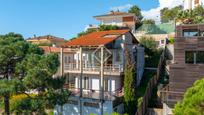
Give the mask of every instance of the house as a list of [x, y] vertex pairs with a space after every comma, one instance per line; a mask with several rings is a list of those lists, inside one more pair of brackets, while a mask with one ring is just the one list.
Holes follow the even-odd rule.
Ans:
[[174, 38], [175, 34], [175, 24], [172, 22], [168, 22], [170, 23], [154, 24], [144, 24], [140, 27], [138, 28], [134, 34], [134, 35], [137, 39], [139, 42], [141, 38], [145, 37], [149, 38], [149, 37], [153, 38], [156, 42], [157, 44], [157, 48], [164, 48], [166, 44], [170, 38]]
[[39, 37], [34, 36], [33, 38], [29, 38], [25, 40], [31, 43], [40, 45], [45, 46], [59, 46], [63, 44], [64, 42], [65, 44], [65, 40], [63, 38], [59, 38], [54, 36], [48, 35], [44, 36], [37, 36]]
[[179, 101], [183, 98], [183, 95], [189, 87], [191, 87], [196, 80], [203, 78], [204, 74], [204, 70], [203, 72], [204, 66], [204, 24], [191, 24], [189, 25], [181, 25], [177, 26], [177, 30], [176, 35], [174, 46], [174, 62], [171, 66], [170, 64], [170, 69], [169, 84], [163, 96], [163, 101], [165, 105], [165, 107], [164, 105], [165, 110], [170, 110], [168, 109], [173, 108], [174, 104]]
[[[69, 102], [63, 106], [65, 114], [69, 112], [69, 115], [77, 115], [81, 113], [85, 115], [92, 113], [99, 115], [103, 114], [109, 114], [115, 111], [123, 114], [124, 106], [120, 98], [123, 96], [123, 85], [125, 64], [127, 57], [125, 52], [128, 52], [130, 59], [135, 66], [136, 72], [137, 82], [138, 83], [134, 85], [139, 85], [141, 79], [143, 74], [144, 64], [144, 48], [139, 46], [138, 47], [138, 42], [133, 35], [129, 30], [111, 30], [109, 31], [104, 31], [94, 32], [80, 37], [69, 41], [62, 46], [61, 57], [61, 62], [63, 69], [61, 70], [66, 77], [70, 80], [66, 86], [72, 93], [71, 97]], [[63, 51], [68, 49], [72, 52], [68, 55], [64, 55]], [[59, 109], [57, 106], [55, 110]]]
[[139, 42], [141, 38], [144, 37], [150, 38], [150, 37], [154, 39], [156, 42], [157, 49], [158, 48], [164, 48], [166, 46], [166, 42], [167, 43], [169, 38], [174, 38], [174, 33], [170, 34], [135, 34], [135, 36], [138, 40]]
[[184, 10], [188, 10], [193, 9], [198, 6], [201, 5], [199, 6], [203, 6], [204, 0], [184, 0]]
[[109, 14], [95, 16], [93, 17], [97, 20], [99, 20], [101, 25], [115, 25], [122, 28], [127, 28], [131, 29], [132, 32], [135, 32], [135, 24], [138, 20], [136, 16], [134, 15], [136, 14], [131, 13], [116, 11], [112, 11], [108, 13]]

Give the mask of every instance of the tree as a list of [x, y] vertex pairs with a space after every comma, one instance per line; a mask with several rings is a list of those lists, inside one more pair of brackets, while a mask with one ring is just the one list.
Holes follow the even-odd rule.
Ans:
[[142, 21], [141, 21], [143, 18], [141, 11], [141, 9], [137, 6], [135, 5], [131, 7], [128, 11], [130, 13], [136, 14], [135, 15], [138, 19], [136, 23], [135, 24], [135, 29], [137, 29], [142, 26]]
[[125, 70], [124, 85], [124, 94], [125, 108], [125, 112], [129, 114], [130, 115], [136, 114], [135, 113], [135, 109], [137, 104], [136, 103], [136, 98], [135, 100], [136, 94], [136, 78], [135, 65], [131, 62], [131, 58], [129, 53], [130, 52], [126, 51], [126, 60], [127, 58], [126, 63]]
[[[94, 29], [90, 29], [86, 31], [83, 31], [77, 34], [77, 37], [80, 37], [87, 34], [98, 31]], [[71, 38], [74, 39], [76, 38]]]
[[148, 67], [157, 67], [158, 65], [158, 64], [162, 50], [163, 49], [157, 49], [157, 42], [151, 37], [144, 36], [140, 38], [140, 45], [142, 45], [145, 49], [145, 66]]
[[138, 18], [140, 22], [143, 18], [141, 11], [141, 9], [137, 6], [135, 5], [131, 7], [128, 11], [130, 13], [134, 13]]
[[161, 9], [160, 12], [161, 21], [162, 23], [166, 23], [170, 21], [173, 21], [176, 17], [181, 10], [182, 12], [182, 6], [177, 6], [171, 9], [167, 8], [165, 8]]
[[204, 21], [203, 19], [204, 15], [203, 16], [204, 12], [204, 8], [203, 10], [202, 6], [199, 6], [197, 7], [193, 10], [188, 10], [180, 11], [177, 16], [176, 18], [179, 22], [180, 21], [185, 24], [192, 24], [203, 23]]
[[114, 25], [100, 25], [99, 27], [99, 31], [103, 31], [112, 30], [118, 30], [120, 28], [118, 26]]
[[[98, 31], [102, 31], [113, 30], [117, 30], [120, 28], [118, 26], [114, 25], [100, 25], [98, 29], [89, 29], [86, 31], [81, 32], [77, 34], [77, 37], [80, 37], [87, 34]], [[75, 37], [71, 39], [76, 39], [76, 37]]]
[[9, 114], [9, 99], [10, 95], [16, 93], [18, 89], [17, 85], [18, 85], [19, 82], [18, 81], [14, 79], [10, 80], [2, 79], [4, 80], [0, 80], [0, 96], [3, 96], [4, 97], [5, 111], [6, 114]]
[[194, 11], [197, 16], [202, 16], [203, 18], [204, 14], [204, 10], [203, 6], [199, 5], [200, 6], [195, 7], [193, 11]]
[[[3, 81], [11, 79], [11, 76], [15, 77], [15, 67], [18, 62], [22, 61], [26, 54], [32, 51], [33, 53], [37, 53], [41, 54], [43, 53], [41, 49], [34, 46], [29, 45], [29, 43], [25, 42], [23, 38], [20, 34], [11, 33], [4, 35], [0, 35], [0, 71], [1, 75], [3, 75]], [[10, 92], [7, 92], [5, 96], [4, 94], [5, 100], [5, 110], [6, 114], [9, 114], [9, 100]]]
[[200, 79], [202, 80], [197, 80], [191, 88], [187, 89], [186, 94], [185, 92], [184, 97], [182, 101], [177, 103], [175, 106], [173, 113], [176, 115], [203, 115], [204, 113], [204, 108], [203, 110], [204, 103], [203, 105], [204, 101], [204, 87], [203, 89], [204, 83], [204, 79]]
[[155, 51], [157, 48], [157, 44], [155, 40], [153, 39], [155, 38], [150, 37], [142, 36], [139, 41], [140, 41], [140, 44], [144, 47], [145, 47], [146, 52], [145, 50], [145, 52], [149, 55], [151, 55], [152, 52], [149, 52], [149, 49], [151, 51]]
[[[47, 101], [49, 102], [53, 100], [48, 100], [47, 93], [48, 92], [55, 92], [59, 90], [66, 92], [69, 92], [65, 89], [63, 89], [63, 84], [59, 85], [56, 85], [60, 87], [56, 87], [53, 82], [60, 80], [52, 78], [52, 75], [55, 74], [58, 68], [59, 64], [59, 59], [57, 54], [49, 54], [45, 55], [43, 54], [43, 50], [41, 49], [37, 46], [26, 42], [20, 34], [10, 33], [5, 35], [0, 35], [0, 74], [4, 76], [3, 77], [0, 81], [0, 87], [1, 85], [0, 94], [2, 96], [4, 96], [5, 111], [7, 115], [9, 115], [9, 97], [13, 94], [17, 93], [20, 94], [27, 94], [29, 99], [26, 99], [19, 102], [19, 106], [26, 104], [25, 101], [30, 103], [31, 102], [35, 105], [39, 101]], [[35, 98], [30, 98], [29, 94], [25, 93], [31, 90], [37, 90], [38, 94]], [[28, 111], [32, 110], [36, 110], [37, 109], [32, 109], [30, 107]], [[67, 96], [62, 99], [67, 98], [68, 94]], [[37, 107], [35, 106], [29, 106], [32, 107]]]
[[141, 22], [144, 24], [155, 24], [155, 21], [151, 19], [145, 19]]

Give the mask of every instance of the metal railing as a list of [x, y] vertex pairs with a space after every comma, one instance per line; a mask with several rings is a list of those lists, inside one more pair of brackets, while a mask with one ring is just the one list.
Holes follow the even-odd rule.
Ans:
[[[103, 99], [108, 100], [115, 100], [117, 96], [118, 97], [122, 97], [124, 94], [122, 88], [119, 89], [114, 91], [104, 91], [104, 95]], [[100, 90], [86, 89], [82, 89], [83, 94], [82, 97], [87, 98], [97, 99], [101, 99], [100, 95], [101, 91]], [[74, 88], [72, 89], [68, 89], [70, 90], [72, 95], [75, 96], [80, 96], [80, 88]]]
[[[110, 65], [104, 65], [104, 72], [123, 72], [123, 65], [119, 64], [113, 64], [115, 65], [108, 64]], [[70, 64], [65, 64], [64, 66], [64, 70], [75, 71], [79, 71], [80, 69], [79, 64], [75, 63], [68, 63]], [[83, 70], [86, 71], [100, 71], [100, 66], [94, 65], [95, 66], [88, 64], [83, 64]]]

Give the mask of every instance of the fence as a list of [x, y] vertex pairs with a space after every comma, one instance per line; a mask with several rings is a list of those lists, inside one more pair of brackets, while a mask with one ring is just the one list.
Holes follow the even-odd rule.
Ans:
[[159, 64], [158, 63], [157, 73], [150, 81], [147, 86], [145, 94], [143, 97], [143, 99], [141, 103], [137, 109], [137, 111], [135, 115], [142, 115], [146, 114], [148, 107], [149, 101], [151, 97], [154, 86], [158, 84], [157, 83], [161, 74], [162, 66], [164, 64], [165, 60], [165, 56], [166, 48], [165, 48], [160, 57]]

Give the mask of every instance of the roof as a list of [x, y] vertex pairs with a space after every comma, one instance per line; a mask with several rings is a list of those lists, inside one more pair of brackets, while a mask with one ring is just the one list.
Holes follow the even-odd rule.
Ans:
[[80, 37], [69, 41], [62, 46], [63, 47], [82, 46], [96, 46], [105, 45], [113, 41], [122, 35], [127, 33], [128, 32], [130, 31], [128, 30], [111, 30], [107, 31], [104, 31], [94, 32]]
[[135, 16], [135, 14], [131, 13], [124, 12], [116, 11], [112, 11], [107, 14], [103, 15], [94, 16], [95, 18], [100, 17], [114, 16], [119, 16], [126, 15], [131, 16]]
[[60, 52], [60, 48], [58, 47], [44, 46], [38, 46], [44, 50], [44, 53], [47, 53], [45, 54], [50, 53], [55, 53]]
[[[38, 46], [43, 49], [45, 54], [52, 53], [60, 53], [61, 51], [61, 47], [57, 47], [47, 46]], [[66, 51], [66, 53], [70, 53], [73, 52], [69, 49], [63, 49], [64, 54]]]
[[45, 35], [47, 36], [42, 36], [30, 38], [27, 39], [28, 41], [33, 40], [40, 40], [45, 39], [49, 40], [54, 41], [64, 42], [65, 40], [62, 38], [57, 37], [49, 35]]

